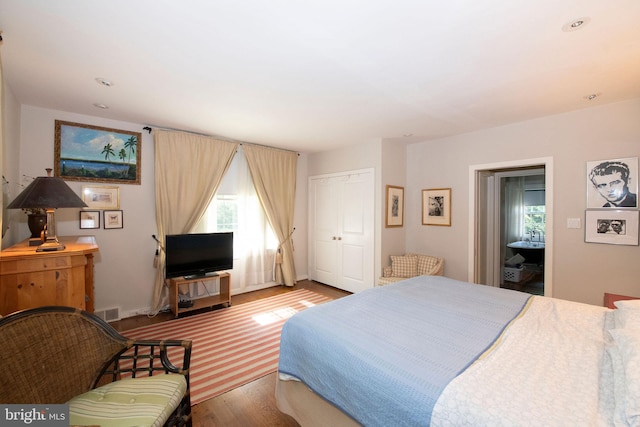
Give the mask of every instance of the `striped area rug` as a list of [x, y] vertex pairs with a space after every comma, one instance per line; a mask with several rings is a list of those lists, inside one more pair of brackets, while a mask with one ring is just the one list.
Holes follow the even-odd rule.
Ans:
[[294, 314], [314, 305], [321, 304], [332, 299], [305, 289], [301, 289], [258, 300], [188, 317], [129, 330], [122, 333], [126, 337], [138, 339], [189, 339], [193, 341], [190, 382], [192, 406], [245, 384], [277, 370], [281, 328], [285, 321]]

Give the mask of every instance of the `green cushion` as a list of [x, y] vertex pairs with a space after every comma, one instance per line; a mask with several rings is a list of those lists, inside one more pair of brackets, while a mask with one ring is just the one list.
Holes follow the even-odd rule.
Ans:
[[124, 379], [99, 387], [81, 395], [75, 397], [69, 401], [70, 425], [86, 426], [91, 425], [98, 425], [103, 427], [130, 426], [162, 426], [181, 401], [187, 389], [186, 380], [184, 376], [176, 374], [165, 374], [148, 377], [132, 378]]

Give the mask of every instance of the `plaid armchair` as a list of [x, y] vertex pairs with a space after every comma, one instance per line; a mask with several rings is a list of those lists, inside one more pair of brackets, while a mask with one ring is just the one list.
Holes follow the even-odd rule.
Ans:
[[[69, 425], [108, 425], [191, 426], [191, 409], [189, 393], [189, 370], [192, 341], [164, 340], [131, 340], [123, 336], [96, 315], [70, 307], [41, 307], [14, 313], [0, 320], [0, 365], [4, 367], [0, 374], [0, 402], [30, 404], [69, 404]], [[176, 365], [170, 360], [170, 356], [180, 362]]]
[[390, 255], [391, 261], [391, 265], [383, 267], [383, 274], [378, 281], [378, 287], [409, 278], [421, 275], [443, 275], [444, 269], [444, 259], [439, 257], [419, 254], [408, 253], [401, 256]]

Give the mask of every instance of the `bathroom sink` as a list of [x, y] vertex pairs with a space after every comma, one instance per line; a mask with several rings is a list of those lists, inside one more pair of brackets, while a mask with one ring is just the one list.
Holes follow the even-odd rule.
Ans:
[[545, 242], [541, 242], [533, 241], [535, 242], [525, 241], [518, 241], [507, 244], [507, 247], [515, 249], [544, 249], [545, 247]]

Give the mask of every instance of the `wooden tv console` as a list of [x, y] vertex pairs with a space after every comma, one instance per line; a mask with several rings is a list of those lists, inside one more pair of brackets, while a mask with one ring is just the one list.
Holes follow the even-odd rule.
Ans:
[[[227, 272], [221, 272], [216, 275], [187, 279], [183, 277], [173, 278], [169, 279], [169, 285], [170, 291], [169, 300], [170, 308], [176, 318], [182, 313], [222, 304], [227, 307], [231, 305], [230, 282], [230, 274]], [[179, 307], [179, 285], [188, 285], [192, 283], [204, 282], [213, 280], [219, 280], [219, 294], [193, 299], [193, 305], [189, 307]]]

